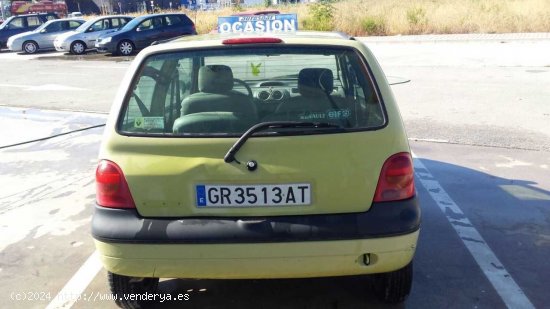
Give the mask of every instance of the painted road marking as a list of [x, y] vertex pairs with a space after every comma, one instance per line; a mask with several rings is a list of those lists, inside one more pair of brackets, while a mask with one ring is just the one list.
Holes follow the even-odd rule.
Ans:
[[0, 84], [0, 87], [18, 88], [22, 88], [26, 91], [83, 91], [88, 89], [55, 84], [49, 84], [33, 86], [29, 85], [22, 85], [4, 84]]
[[128, 62], [128, 66], [121, 66], [103, 65], [98, 65], [94, 66], [90, 65], [77, 65], [72, 67], [76, 68], [95, 69], [128, 69], [130, 62]]
[[47, 309], [67, 308], [71, 308], [79, 298], [87, 287], [100, 271], [102, 267], [97, 251], [94, 252], [67, 283], [46, 308]]
[[535, 308], [522, 290], [517, 284], [482, 237], [459, 207], [451, 198], [418, 157], [412, 153], [414, 159], [415, 173], [423, 186], [428, 192], [443, 213], [479, 266], [508, 308], [519, 308], [526, 309]]

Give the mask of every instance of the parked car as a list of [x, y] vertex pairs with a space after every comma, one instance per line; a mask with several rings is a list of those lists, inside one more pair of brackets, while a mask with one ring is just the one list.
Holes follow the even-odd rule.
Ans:
[[8, 39], [7, 46], [11, 51], [22, 51], [28, 54], [32, 54], [40, 50], [54, 49], [54, 40], [59, 35], [76, 29], [86, 21], [82, 19], [57, 19], [55, 20], [51, 20], [32, 31], [19, 34], [12, 36]]
[[67, 17], [68, 18], [76, 18], [83, 17], [83, 14], [80, 12], [72, 12], [68, 14]]
[[[103, 265], [108, 271], [110, 289], [115, 295], [155, 293], [160, 278], [217, 279], [301, 278], [352, 275], [373, 275], [372, 279], [363, 278], [355, 282], [366, 291], [372, 285], [377, 296], [388, 303], [403, 302], [410, 292], [413, 279], [413, 258], [420, 229], [420, 208], [415, 189], [413, 164], [406, 134], [392, 90], [374, 55], [361, 41], [336, 33], [243, 34], [189, 36], [146, 48], [138, 55], [120, 87], [105, 128], [96, 171], [96, 206], [92, 221], [92, 234]], [[119, 297], [114, 301], [123, 308], [142, 308], [140, 303], [146, 301]]]
[[56, 14], [52, 13], [41, 13], [39, 14], [27, 14], [23, 15], [13, 16], [4, 21], [0, 26], [0, 48], [5, 48], [7, 45], [8, 38], [14, 35], [33, 30], [37, 28], [46, 22], [50, 20], [57, 19], [59, 18]]
[[114, 16], [102, 16], [89, 20], [73, 31], [57, 36], [54, 42], [55, 50], [68, 52], [67, 51], [73, 54], [83, 54], [88, 49], [93, 49], [98, 38], [103, 35], [117, 31], [119, 29], [128, 23], [134, 17], [128, 16], [112, 15]]
[[174, 13], [168, 14], [151, 14], [137, 17], [126, 24], [123, 28], [116, 32], [107, 34], [100, 36], [95, 46], [99, 52], [106, 52], [123, 55], [130, 55], [135, 51], [146, 47], [157, 41], [165, 40], [184, 35], [197, 35], [196, 29], [194, 24], [188, 16], [184, 14]]

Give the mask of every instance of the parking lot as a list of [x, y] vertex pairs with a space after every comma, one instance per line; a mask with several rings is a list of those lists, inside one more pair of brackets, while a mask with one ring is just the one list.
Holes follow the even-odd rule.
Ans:
[[[392, 86], [401, 110], [415, 157], [417, 191], [422, 207], [423, 222], [415, 262], [413, 291], [407, 301], [395, 308], [546, 308], [549, 300], [547, 284], [550, 273], [550, 166], [550, 39], [512, 35], [491, 37], [435, 36], [410, 40], [406, 37], [390, 39], [364, 38], [378, 58]], [[106, 275], [95, 255], [90, 230], [90, 220], [94, 203], [94, 173], [103, 124], [120, 81], [133, 57], [114, 57], [96, 53], [75, 57], [57, 53], [40, 53], [30, 56], [0, 51], [0, 62], [0, 239], [0, 300], [10, 308], [115, 308], [114, 302], [108, 298]], [[189, 300], [183, 303], [167, 301], [155, 303], [155, 308], [368, 308], [389, 307], [378, 302], [368, 288], [369, 281], [359, 277], [281, 280], [234, 280], [228, 281], [165, 279], [159, 284], [159, 293], [174, 295], [189, 293]]]

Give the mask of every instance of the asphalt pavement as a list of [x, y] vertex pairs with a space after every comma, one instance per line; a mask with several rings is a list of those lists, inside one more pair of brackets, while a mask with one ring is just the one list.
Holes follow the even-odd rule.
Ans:
[[[389, 41], [365, 39], [378, 58], [390, 80], [399, 103], [415, 157], [417, 192], [422, 205], [423, 223], [415, 261], [413, 292], [403, 305], [387, 306], [377, 302], [368, 288], [369, 280], [361, 277], [282, 280], [234, 280], [228, 281], [167, 279], [160, 282], [159, 293], [173, 295], [189, 292], [190, 300], [182, 304], [168, 301], [156, 303], [155, 308], [500, 308], [547, 308], [550, 298], [546, 292], [550, 273], [550, 180], [550, 107], [548, 103], [550, 75], [549, 41], [544, 38], [508, 39], [439, 39]], [[0, 59], [0, 208], [0, 301], [9, 308], [116, 308], [109, 298], [105, 272], [97, 261], [89, 231], [89, 224], [94, 202], [94, 171], [103, 123], [117, 87], [131, 59], [103, 58], [98, 55], [68, 60], [60, 53], [47, 53], [31, 56], [0, 52]]]

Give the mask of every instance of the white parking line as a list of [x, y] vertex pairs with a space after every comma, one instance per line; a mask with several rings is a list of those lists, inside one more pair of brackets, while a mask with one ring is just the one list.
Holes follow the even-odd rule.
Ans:
[[423, 186], [428, 192], [443, 213], [479, 266], [508, 308], [519, 308], [526, 309], [535, 308], [522, 290], [517, 284], [482, 237], [459, 207], [451, 198], [418, 157], [413, 153], [415, 173]]
[[96, 251], [93, 253], [73, 276], [45, 309], [71, 308], [74, 304], [81, 297], [83, 292], [98, 273], [101, 270], [102, 266]]
[[0, 84], [0, 87], [18, 88], [22, 88], [25, 91], [84, 91], [89, 89], [87, 89], [74, 87], [62, 85], [55, 84], [33, 85], [22, 85], [4, 84]]
[[128, 62], [128, 66], [107, 65], [76, 65], [72, 67], [76, 68], [95, 69], [128, 69], [130, 62]]

